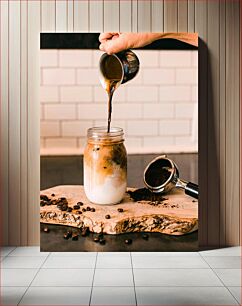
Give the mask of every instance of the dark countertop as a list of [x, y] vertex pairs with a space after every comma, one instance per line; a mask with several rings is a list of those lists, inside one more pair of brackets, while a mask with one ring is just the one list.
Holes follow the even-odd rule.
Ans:
[[[63, 235], [66, 231], [72, 229], [73, 232], [80, 233], [79, 229], [71, 228], [66, 226], [54, 225], [48, 225], [50, 232], [48, 233], [43, 232], [43, 228], [47, 225], [42, 224], [40, 226], [41, 233], [40, 243], [42, 251], [58, 251], [62, 252], [67, 251], [96, 251], [100, 252], [111, 251], [140, 251], [144, 252], [159, 251], [194, 251], [198, 250], [198, 231], [193, 233], [181, 236], [173, 236], [157, 233], [149, 233], [149, 240], [144, 240], [141, 233], [131, 233], [119, 235], [104, 235], [106, 242], [105, 246], [93, 241], [95, 234], [91, 233], [85, 237], [79, 236], [78, 241], [64, 240]], [[83, 184], [83, 175], [82, 156], [46, 156], [41, 158], [41, 190], [60, 185], [78, 185]], [[145, 155], [128, 155], [128, 186], [140, 188], [143, 187], [143, 172], [146, 166], [156, 155], [147, 154]], [[179, 168], [180, 176], [182, 179], [196, 183], [198, 182], [198, 176], [197, 172], [198, 166], [198, 158], [197, 154], [168, 154], [169, 158], [173, 159]], [[128, 239], [132, 239], [132, 244], [126, 245], [123, 240]]]

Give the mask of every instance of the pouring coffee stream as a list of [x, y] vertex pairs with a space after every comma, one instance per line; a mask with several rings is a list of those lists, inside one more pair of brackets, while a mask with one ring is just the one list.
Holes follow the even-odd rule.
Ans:
[[116, 54], [110, 55], [105, 53], [101, 56], [99, 64], [100, 76], [100, 80], [103, 87], [106, 91], [108, 95], [108, 122], [107, 131], [109, 134], [110, 130], [112, 113], [112, 100], [114, 92], [118, 87], [119, 85], [124, 83], [132, 79], [137, 73], [139, 69], [139, 61], [136, 55], [130, 50], [126, 50]]

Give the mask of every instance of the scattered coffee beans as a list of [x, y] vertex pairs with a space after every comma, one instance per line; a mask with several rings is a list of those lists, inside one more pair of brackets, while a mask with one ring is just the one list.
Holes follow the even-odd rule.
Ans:
[[78, 202], [77, 205], [82, 206], [83, 206], [83, 202]]
[[100, 239], [99, 242], [102, 246], [103, 245], [106, 243], [106, 240], [104, 239]]
[[61, 209], [62, 211], [66, 211], [68, 207], [65, 203], [64, 205], [62, 205]]
[[64, 239], [68, 240], [70, 237], [71, 236], [67, 233], [66, 232], [63, 236]]
[[125, 244], [131, 244], [132, 243], [132, 239], [126, 239], [125, 242]]
[[85, 209], [88, 211], [92, 210], [91, 209], [89, 206]]
[[54, 193], [50, 195], [54, 197], [56, 195]]
[[83, 237], [87, 236], [89, 232], [89, 228], [85, 227], [84, 227], [81, 232], [81, 234]]
[[72, 207], [76, 210], [80, 209], [80, 206], [76, 204], [77, 205], [75, 205]]
[[67, 210], [67, 212], [72, 212], [72, 208], [70, 207], [68, 207]]
[[105, 217], [106, 219], [110, 219], [112, 217], [110, 215], [106, 215]]
[[95, 212], [95, 208], [91, 208], [91, 212]]
[[82, 212], [86, 212], [86, 209], [84, 208], [82, 208]]
[[95, 237], [94, 236], [93, 241], [97, 243], [98, 241], [99, 243], [100, 239], [99, 237]]
[[142, 237], [144, 240], [148, 240], [149, 237], [148, 234], [143, 234]]
[[75, 241], [79, 240], [78, 239], [78, 236], [80, 235], [77, 234], [73, 234], [72, 236], [72, 240]]
[[48, 196], [41, 194], [40, 197], [40, 199], [45, 201], [49, 201], [49, 200]]
[[40, 206], [42, 207], [46, 205], [46, 202], [43, 200], [40, 201]]
[[124, 210], [122, 208], [118, 208], [118, 212], [123, 212]]

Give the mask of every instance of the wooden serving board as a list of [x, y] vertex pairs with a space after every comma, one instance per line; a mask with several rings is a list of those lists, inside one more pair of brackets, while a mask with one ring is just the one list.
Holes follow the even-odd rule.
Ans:
[[[45, 223], [67, 225], [80, 228], [88, 227], [91, 232], [99, 233], [116, 234], [131, 232], [158, 232], [173, 235], [181, 235], [192, 232], [198, 229], [198, 202], [191, 197], [185, 195], [183, 190], [174, 189], [168, 194], [164, 195], [165, 200], [155, 206], [150, 204], [150, 201], [141, 201], [135, 202], [127, 192], [121, 203], [114, 205], [99, 205], [91, 203], [86, 197], [83, 186], [75, 185], [71, 186], [66, 185], [62, 186], [58, 186], [45, 190], [40, 193], [46, 195], [51, 199], [57, 199], [63, 197], [67, 199], [69, 207], [73, 207], [77, 202], [83, 202], [83, 206], [78, 210], [73, 210], [72, 212], [62, 211], [55, 205], [51, 205], [40, 207], [40, 222]], [[87, 211], [77, 214], [85, 207], [95, 208], [95, 212]], [[118, 208], [122, 208], [124, 212], [118, 212]], [[104, 217], [110, 214], [110, 220]], [[128, 190], [134, 191], [134, 188], [128, 188]], [[51, 196], [53, 194], [56, 196]]]

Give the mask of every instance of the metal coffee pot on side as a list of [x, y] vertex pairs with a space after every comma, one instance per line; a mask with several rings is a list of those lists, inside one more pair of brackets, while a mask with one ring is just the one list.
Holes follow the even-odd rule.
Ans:
[[168, 158], [164, 155], [162, 155], [152, 160], [147, 166], [144, 171], [144, 177], [143, 175], [144, 182], [147, 188], [154, 193], [166, 193], [175, 187], [184, 189], [186, 194], [194, 198], [198, 199], [199, 194], [198, 191], [198, 185], [191, 182], [187, 182], [179, 178], [179, 173], [177, 165], [172, 160]]

